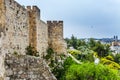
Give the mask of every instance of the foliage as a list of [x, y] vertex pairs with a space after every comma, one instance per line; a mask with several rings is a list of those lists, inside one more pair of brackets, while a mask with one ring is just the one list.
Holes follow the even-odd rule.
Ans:
[[14, 55], [18, 55], [18, 52], [16, 51], [13, 52]]
[[86, 49], [92, 50], [97, 53], [99, 57], [104, 57], [109, 55], [110, 51], [110, 46], [105, 44], [101, 44], [101, 42], [100, 41], [96, 41], [92, 38], [90, 38], [87, 42], [84, 40], [77, 39], [77, 38], [72, 35], [71, 39], [65, 38], [67, 39], [65, 39], [68, 45], [68, 49], [69, 47], [73, 47], [75, 49], [80, 50], [83, 54], [85, 50], [86, 52]]
[[47, 60], [49, 59], [53, 56], [51, 55], [54, 54], [54, 52], [52, 48], [48, 48], [47, 51], [47, 55], [43, 57]]
[[96, 52], [97, 52], [99, 57], [104, 57], [108, 55], [109, 55], [110, 50], [110, 46], [105, 44], [101, 44], [101, 42], [99, 41], [95, 41], [95, 40], [91, 38], [88, 43], [90, 49]]
[[[47, 62], [47, 61], [49, 66], [49, 65], [53, 74], [56, 76], [57, 80], [60, 80], [63, 77], [63, 75], [65, 72], [64, 62], [66, 62], [66, 60], [67, 60], [67, 62], [69, 62], [71, 65], [73, 62], [70, 59], [68, 60], [68, 58], [67, 59], [65, 59], [65, 61], [64, 61], [65, 55], [62, 54], [58, 56], [56, 55], [56, 56], [54, 56], [55, 54], [52, 48], [49, 48], [47, 49], [47, 55], [43, 57], [46, 59]], [[57, 59], [59, 57], [59, 60]], [[67, 66], [66, 64], [65, 66]], [[63, 61], [64, 61], [64, 62]]]
[[112, 57], [114, 57], [114, 61], [119, 64], [120, 64], [120, 53], [117, 54]]
[[50, 66], [51, 70], [51, 72], [54, 68], [57, 62], [57, 58], [55, 61], [55, 53], [52, 48], [48, 48], [46, 52], [47, 52], [47, 55], [43, 56], [43, 58], [47, 61], [49, 66]]
[[76, 54], [74, 55], [79, 54], [80, 54], [80, 51], [75, 49], [73, 50], [68, 50], [68, 54], [69, 53], [73, 55]]
[[109, 56], [104, 57], [109, 60], [114, 61], [114, 58], [112, 56], [108, 55]]
[[93, 54], [95, 53], [87, 53], [89, 54], [85, 54], [84, 57], [84, 61], [86, 61], [93, 62], [94, 60]]
[[39, 55], [36, 49], [30, 45], [25, 48], [27, 56], [28, 55], [34, 56], [38, 57]]
[[81, 54], [79, 56], [80, 58], [79, 59], [84, 62], [88, 61], [86, 62], [90, 61], [88, 62], [93, 62], [94, 60], [94, 56], [93, 58], [94, 52], [95, 51], [90, 50], [86, 51], [88, 50], [85, 51]]
[[77, 38], [72, 35], [71, 39], [71, 43], [70, 41], [72, 48], [73, 46], [76, 50], [77, 49], [77, 45], [76, 47], [77, 43]]
[[96, 41], [92, 38], [90, 38], [88, 44], [90, 45], [87, 45], [91, 48], [95, 47], [96, 43]]
[[[65, 80], [65, 74], [68, 69], [71, 65], [76, 64], [72, 59], [73, 58], [67, 57], [64, 61], [64, 63], [59, 65], [59, 66], [56, 66], [53, 71], [54, 74], [58, 80]], [[62, 66], [60, 66], [60, 65], [61, 65]]]
[[74, 50], [70, 50], [69, 48], [68, 53], [72, 55], [77, 59], [81, 58], [79, 57], [81, 53], [80, 51], [75, 49]]
[[120, 65], [118, 63], [114, 62], [114, 60], [112, 56], [108, 56], [104, 58], [101, 58], [101, 63], [105, 65], [106, 65], [112, 69], [118, 69], [119, 70], [120, 69]]
[[[68, 54], [69, 53], [75, 57], [78, 60], [82, 61], [82, 64], [77, 64], [70, 58], [69, 57], [61, 62], [60, 62], [56, 60], [53, 61], [54, 65], [52, 69], [52, 71], [55, 75], [58, 80], [120, 80], [119, 74], [118, 72], [120, 68], [120, 65], [116, 63], [120, 63], [120, 54], [118, 54], [115, 56], [111, 56], [110, 54], [112, 53], [110, 49], [110, 45], [106, 44], [102, 44], [100, 41], [96, 41], [92, 38], [91, 38], [87, 41], [86, 41], [82, 39], [78, 39], [72, 35], [73, 36], [69, 39], [67, 38], [65, 39], [67, 43], [67, 48], [72, 47], [75, 49], [68, 50]], [[93, 63], [94, 61], [94, 57], [99, 58], [100, 60], [100, 64], [97, 64], [97, 65]]]
[[86, 45], [85, 41], [83, 40], [78, 39], [73, 35], [72, 34], [71, 39], [66, 38], [65, 41], [67, 42], [67, 46], [68, 48], [71, 47], [75, 48], [76, 50], [79, 46]]
[[115, 69], [114, 71], [107, 67], [101, 64], [96, 65], [93, 63], [84, 63], [81, 65], [75, 64], [71, 65], [66, 73], [65, 80], [120, 80], [120, 77], [118, 77], [118, 73]]

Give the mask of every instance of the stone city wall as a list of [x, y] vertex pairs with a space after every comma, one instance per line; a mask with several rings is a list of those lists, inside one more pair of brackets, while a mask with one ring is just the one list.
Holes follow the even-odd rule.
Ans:
[[42, 58], [45, 54], [46, 56], [46, 51], [48, 47], [48, 28], [46, 23], [41, 20], [39, 21], [38, 22], [37, 27], [38, 25], [37, 30], [37, 38], [38, 36], [37, 41], [38, 45], [37, 43], [37, 49], [39, 52], [39, 53], [41, 56]]
[[[62, 53], [66, 53], [66, 44], [63, 38], [63, 21], [47, 21], [47, 23], [46, 23], [40, 19], [40, 9], [36, 6], [30, 7], [32, 6], [27, 6], [27, 8], [26, 8], [23, 6], [22, 6], [14, 0], [0, 0], [0, 80], [3, 80], [5, 78], [4, 80], [52, 80], [56, 80], [50, 71], [49, 68], [45, 62], [45, 61], [40, 58], [46, 55], [46, 50], [48, 47], [52, 48], [55, 52], [60, 54]], [[25, 55], [25, 49], [30, 43], [38, 52], [39, 50], [40, 57], [38, 58], [32, 57]], [[13, 55], [13, 53], [17, 53], [19, 55]], [[22, 56], [17, 56], [20, 55]]]
[[29, 37], [28, 33], [29, 35], [29, 30], [28, 17], [26, 9], [15, 1], [13, 0], [5, 0], [5, 37], [4, 41], [5, 43], [3, 44], [4, 48], [9, 52], [7, 53], [14, 53], [16, 51], [20, 54], [25, 54], [25, 50], [26, 46], [30, 45], [29, 44], [29, 38], [27, 37]]
[[45, 52], [46, 54], [46, 48], [47, 50], [48, 46], [54, 49], [55, 52], [60, 53], [64, 53], [66, 50], [66, 46], [65, 42], [63, 38], [63, 21], [47, 21], [47, 24], [40, 19], [40, 9], [36, 6], [27, 6], [27, 8], [24, 8], [26, 7], [20, 5], [20, 4], [13, 0], [1, 0], [0, 3], [0, 11], [1, 15], [0, 20], [0, 29], [2, 33], [0, 33], [4, 38], [3, 46], [7, 53], [11, 53], [18, 52], [20, 54], [25, 54], [25, 48], [30, 44], [37, 50], [39, 51], [40, 56], [44, 55]]

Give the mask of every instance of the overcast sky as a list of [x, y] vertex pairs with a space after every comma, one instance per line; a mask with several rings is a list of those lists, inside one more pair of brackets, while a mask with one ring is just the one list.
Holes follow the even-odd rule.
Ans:
[[17, 1], [22, 5], [37, 5], [41, 10], [41, 19], [45, 21], [50, 20], [63, 20], [64, 22], [64, 37], [71, 37], [72, 34], [77, 37], [80, 38], [88, 38], [92, 37], [97, 38], [113, 37], [114, 35], [118, 35], [120, 38], [120, 0], [15, 0]]

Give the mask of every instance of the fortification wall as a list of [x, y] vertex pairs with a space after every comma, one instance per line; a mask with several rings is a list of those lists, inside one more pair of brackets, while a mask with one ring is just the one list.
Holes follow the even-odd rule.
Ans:
[[38, 50], [41, 57], [43, 57], [43, 55], [46, 55], [46, 51], [48, 47], [48, 28], [46, 23], [41, 20], [40, 19], [37, 23], [37, 41], [38, 45], [37, 46], [37, 50]]
[[28, 33], [29, 35], [29, 30], [28, 17], [27, 10], [22, 6], [15, 1], [13, 0], [5, 0], [5, 25], [6, 23], [5, 28], [5, 35], [6, 33], [4, 41], [5, 42], [4, 45], [3, 45], [8, 52], [9, 53], [13, 53], [15, 51], [19, 53], [20, 54], [25, 54], [25, 49], [27, 45], [28, 47], [29, 43], [29, 38], [27, 37], [29, 37]]
[[66, 44], [63, 37], [63, 21], [47, 21], [48, 29], [48, 34], [49, 42], [48, 43], [50, 48], [52, 48], [55, 52], [59, 54], [64, 53], [66, 53], [66, 48], [67, 50]]
[[[55, 52], [59, 53], [63, 53], [65, 49], [66, 52], [66, 45], [63, 38], [63, 21], [48, 21], [47, 24], [40, 20], [40, 9], [36, 6], [30, 7], [32, 6], [27, 6], [27, 9], [26, 9], [15, 1], [13, 0], [1, 0], [6, 2], [0, 2], [4, 5], [1, 5], [1, 12], [2, 12], [1, 16], [1, 21], [2, 27], [0, 27], [1, 32], [5, 33], [5, 37], [3, 45], [6, 50], [7, 53], [14, 53], [15, 51], [19, 53], [19, 54], [23, 54], [25, 53], [25, 49], [29, 44], [39, 51], [41, 56], [45, 52], [49, 44], [49, 47], [53, 48]], [[3, 14], [4, 13], [6, 14]]]
[[5, 71], [6, 69], [5, 75], [5, 77], [6, 75], [5, 80], [56, 80], [56, 79], [50, 71], [49, 68], [45, 62], [45, 61], [40, 58], [33, 57], [31, 56], [23, 55], [19, 56], [21, 55], [13, 55], [9, 54], [9, 55], [7, 54], [5, 58]]
[[[48, 46], [53, 49], [56, 53], [66, 53], [66, 48], [67, 48], [63, 38], [63, 21], [48, 21], [47, 24], [40, 19], [40, 9], [36, 6], [31, 7], [29, 6], [26, 8], [15, 1], [13, 0], [0, 0], [0, 59], [0, 80], [3, 80], [4, 76], [4, 71], [6, 76], [5, 80], [21, 80], [25, 79], [36, 80], [56, 80], [49, 70], [49, 66], [48, 68], [47, 65], [42, 59], [33, 57], [29, 57], [25, 55], [25, 48], [30, 44], [38, 51], [39, 51], [40, 56], [43, 57], [43, 55], [46, 55], [46, 50], [48, 47]], [[15, 52], [16, 52], [20, 55], [22, 54], [23, 56], [17, 56], [11, 55]], [[6, 56], [4, 55], [7, 54]]]

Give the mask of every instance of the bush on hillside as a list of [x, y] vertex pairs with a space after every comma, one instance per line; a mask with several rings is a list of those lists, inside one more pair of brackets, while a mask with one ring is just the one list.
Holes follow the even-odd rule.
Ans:
[[120, 65], [117, 63], [111, 60], [105, 58], [101, 58], [101, 63], [108, 66], [109, 68], [114, 69], [120, 70], [118, 69], [120, 69]]
[[120, 80], [120, 76], [119, 78], [117, 70], [113, 70], [101, 64], [96, 65], [93, 63], [83, 63], [82, 65], [76, 64], [71, 65], [67, 72], [66, 71], [66, 75], [65, 80]]

